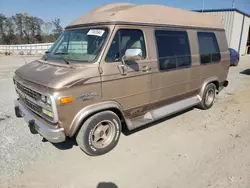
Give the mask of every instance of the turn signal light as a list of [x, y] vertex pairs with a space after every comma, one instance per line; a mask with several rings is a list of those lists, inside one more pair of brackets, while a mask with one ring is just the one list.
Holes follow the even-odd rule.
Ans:
[[72, 103], [73, 99], [72, 96], [67, 96], [69, 97], [62, 97], [60, 100], [60, 104], [65, 104]]

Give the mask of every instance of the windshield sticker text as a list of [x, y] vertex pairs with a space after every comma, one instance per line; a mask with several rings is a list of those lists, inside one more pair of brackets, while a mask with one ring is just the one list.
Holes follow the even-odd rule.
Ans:
[[102, 30], [96, 29], [93, 29], [89, 30], [90, 31], [86, 34], [89, 35], [100, 36], [101, 37], [104, 33], [106, 31]]

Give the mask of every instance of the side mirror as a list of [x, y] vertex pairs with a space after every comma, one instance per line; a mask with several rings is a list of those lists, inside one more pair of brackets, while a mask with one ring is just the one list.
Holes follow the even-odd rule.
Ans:
[[142, 58], [142, 50], [140, 49], [128, 49], [125, 52], [125, 54], [122, 58], [122, 65], [119, 65], [118, 68], [119, 69], [121, 74], [124, 75], [128, 74], [127, 73], [127, 66], [125, 62], [126, 61], [132, 61], [141, 60]]
[[123, 60], [134, 61], [143, 59], [142, 58], [142, 50], [140, 49], [127, 49], [123, 58]]

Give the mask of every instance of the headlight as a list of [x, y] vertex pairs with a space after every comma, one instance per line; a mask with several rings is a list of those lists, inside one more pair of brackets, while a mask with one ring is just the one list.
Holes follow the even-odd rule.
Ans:
[[42, 110], [43, 114], [44, 114], [52, 118], [53, 118], [53, 113], [52, 112], [48, 110], [43, 108]]

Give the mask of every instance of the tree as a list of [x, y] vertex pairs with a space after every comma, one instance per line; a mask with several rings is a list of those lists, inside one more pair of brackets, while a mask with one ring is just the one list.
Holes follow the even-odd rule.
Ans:
[[59, 18], [57, 18], [52, 21], [54, 25], [55, 29], [53, 29], [53, 32], [56, 38], [58, 38], [61, 33], [62, 33], [63, 29], [61, 25], [60, 26], [60, 22], [61, 22]]
[[4, 32], [4, 36], [3, 39], [6, 44], [15, 44], [16, 42], [16, 38], [14, 30], [14, 26], [12, 18], [9, 18], [5, 20]]
[[43, 40], [44, 42], [48, 42], [55, 41], [56, 38], [55, 37], [52, 33], [53, 33], [53, 29], [54, 25], [52, 21], [48, 21], [50, 22], [44, 22], [42, 26], [42, 32]]
[[27, 13], [24, 18], [24, 28], [23, 32], [25, 35], [25, 39], [27, 43], [33, 43], [40, 42], [42, 41], [42, 37], [41, 35], [42, 31], [41, 27], [42, 29], [43, 20], [40, 20], [42, 19], [36, 17], [30, 16]]
[[7, 18], [7, 17], [2, 14], [0, 14], [0, 41], [3, 42], [2, 40], [3, 40], [5, 34], [4, 33], [4, 28], [5, 22]]
[[17, 33], [18, 33], [20, 37], [23, 37], [24, 21], [24, 20], [26, 16], [25, 14], [24, 14], [19, 13], [15, 14], [12, 18], [14, 21], [16, 25], [17, 29]]
[[2, 14], [0, 14], [0, 44], [16, 44], [31, 43], [50, 42], [54, 42], [57, 37], [62, 33], [63, 29], [60, 23], [61, 23], [60, 19], [57, 18], [52, 21], [48, 22], [44, 22], [43, 20], [39, 18], [34, 16], [28, 15], [28, 13], [16, 13], [16, 14], [10, 17], [9, 18]]
[[36, 25], [35, 30], [36, 28], [35, 36], [33, 37], [35, 37], [37, 42], [42, 42], [42, 26], [44, 23], [45, 22], [41, 19], [37, 17], [33, 17], [35, 21]]
[[51, 21], [47, 22], [44, 22], [42, 27], [43, 33], [44, 35], [48, 35], [52, 33], [53, 27], [53, 22]]

